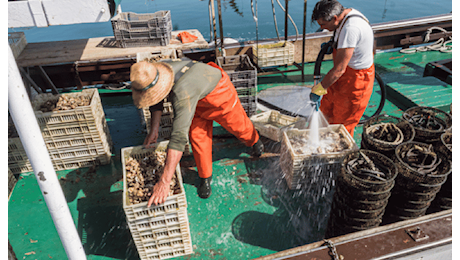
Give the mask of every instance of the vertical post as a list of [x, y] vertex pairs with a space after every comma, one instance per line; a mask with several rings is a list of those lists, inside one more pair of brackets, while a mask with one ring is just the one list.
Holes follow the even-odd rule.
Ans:
[[10, 47], [9, 46], [8, 59], [8, 108], [28, 158], [31, 164], [41, 191], [62, 243], [68, 258], [72, 260], [81, 260], [86, 259], [85, 253], [67, 204], [65, 197], [50, 159], [49, 154], [44, 141], [23, 82], [16, 62]]
[[307, 0], [304, 0], [304, 8], [303, 25], [303, 33], [302, 50], [302, 76], [301, 81], [304, 82], [305, 82], [304, 70], [305, 64], [305, 49], [306, 25], [307, 4]]
[[[288, 4], [289, 0], [285, 0], [285, 42], [289, 41], [288, 40]], [[288, 64], [284, 65], [285, 68], [287, 68]]]
[[217, 37], [216, 26], [215, 11], [214, 0], [210, 0], [211, 6], [212, 21], [213, 25], [214, 38], [215, 48], [215, 62], [217, 63], [218, 52]]
[[224, 41], [223, 30], [222, 19], [221, 4], [221, 0], [217, 0], [218, 8], [219, 23], [220, 35], [220, 40], [221, 50], [223, 54], [224, 48]]
[[289, 0], [285, 0], [285, 41], [288, 41], [288, 4]]

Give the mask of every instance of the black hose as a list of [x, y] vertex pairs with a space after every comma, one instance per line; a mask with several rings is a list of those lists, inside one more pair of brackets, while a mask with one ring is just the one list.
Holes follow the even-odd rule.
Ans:
[[[375, 78], [379, 84], [381, 92], [381, 100], [379, 104], [379, 106], [377, 110], [373, 115], [366, 119], [361, 119], [358, 124], [363, 124], [376, 117], [380, 114], [383, 109], [385, 103], [386, 97], [386, 86], [380, 76], [376, 71], [375, 73]], [[332, 47], [332, 41], [330, 41], [325, 44], [323, 44], [315, 62], [314, 72], [314, 76], [313, 77], [315, 81], [319, 81], [321, 78], [321, 65], [324, 58], [324, 56], [329, 48], [330, 47]], [[317, 82], [314, 83], [317, 84]]]

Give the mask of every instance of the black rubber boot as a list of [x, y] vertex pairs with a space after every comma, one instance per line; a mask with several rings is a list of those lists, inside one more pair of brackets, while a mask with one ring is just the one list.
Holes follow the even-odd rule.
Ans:
[[252, 146], [253, 154], [256, 157], [260, 157], [264, 151], [264, 146], [261, 140], [260, 139]]
[[211, 187], [212, 176], [208, 178], [200, 178], [200, 186], [199, 186], [197, 191], [200, 198], [205, 199], [209, 198], [212, 192]]

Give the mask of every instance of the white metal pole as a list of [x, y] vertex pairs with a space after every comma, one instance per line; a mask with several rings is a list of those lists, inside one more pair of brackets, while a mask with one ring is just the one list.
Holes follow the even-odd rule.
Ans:
[[66, 253], [69, 260], [81, 260], [86, 258], [81, 241], [72, 218], [63, 192], [54, 169], [43, 138], [34, 113], [15, 59], [12, 52], [11, 47], [9, 47], [8, 60], [8, 108], [23, 146], [32, 166], [38, 183]]

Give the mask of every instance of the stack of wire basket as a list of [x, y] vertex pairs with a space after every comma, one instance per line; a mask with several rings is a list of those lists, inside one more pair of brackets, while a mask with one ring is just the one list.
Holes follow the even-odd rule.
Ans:
[[[433, 200], [432, 206], [441, 210], [452, 209], [452, 174], [449, 174], [446, 182], [442, 185], [441, 189], [437, 194], [434, 201]], [[446, 131], [446, 133], [442, 134], [440, 143], [438, 144], [438, 148], [440, 152], [446, 155], [448, 159], [452, 162], [452, 131]]]
[[[326, 236], [331, 237], [339, 236], [348, 233], [367, 229], [379, 226], [382, 221], [384, 213], [398, 174], [396, 166], [390, 158], [374, 151], [366, 150], [361, 150], [348, 154], [344, 160], [339, 174], [337, 180], [337, 185], [333, 200]], [[374, 174], [371, 172], [378, 172], [384, 174]], [[376, 169], [370, 171], [368, 169]]]
[[164, 46], [168, 45], [171, 39], [172, 28], [171, 15], [170, 10], [166, 11], [160, 11], [148, 14], [138, 14], [131, 12], [123, 12], [118, 14], [111, 19], [114, 36], [119, 45], [124, 48], [129, 47], [158, 46]]
[[[409, 164], [407, 159], [402, 156], [412, 153], [411, 150], [428, 149], [432, 149], [432, 145], [413, 141], [403, 143], [398, 146], [395, 151], [396, 157], [395, 163], [398, 168], [398, 175], [393, 193], [389, 201], [385, 218], [390, 222], [416, 218], [424, 215], [432, 202], [435, 198], [443, 185], [447, 180], [452, 170], [452, 165], [447, 156], [436, 149], [430, 152], [431, 158], [428, 158], [435, 163], [429, 172], [424, 172], [419, 168], [415, 168]], [[429, 159], [420, 158], [424, 161]]]
[[256, 113], [257, 103], [257, 70], [255, 66], [250, 62], [249, 56], [245, 55], [238, 55], [236, 56], [226, 56], [217, 58], [217, 64], [227, 73], [237, 92], [242, 105], [246, 112], [248, 116], [252, 116]]
[[[69, 93], [58, 95], [54, 95], [49, 93], [43, 94], [38, 94], [32, 102], [36, 118], [55, 170], [64, 170], [103, 164], [108, 164], [111, 158], [113, 146], [98, 90], [96, 89], [86, 89], [81, 92]], [[13, 129], [8, 140], [8, 166], [11, 171], [16, 174], [33, 171], [32, 167], [19, 138], [15, 132], [13, 123], [9, 121], [9, 129]], [[73, 109], [44, 112], [39, 110], [40, 106], [46, 102], [57, 102], [60, 95], [70, 97], [74, 97], [78, 96], [91, 101], [88, 106], [79, 106]]]

